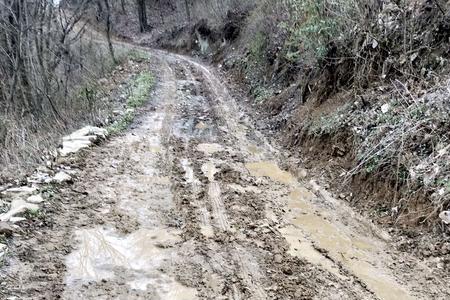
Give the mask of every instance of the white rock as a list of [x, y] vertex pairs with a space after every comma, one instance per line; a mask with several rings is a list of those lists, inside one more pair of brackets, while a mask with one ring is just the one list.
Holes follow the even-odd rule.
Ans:
[[440, 219], [446, 224], [450, 224], [450, 211], [442, 211], [439, 215]]
[[61, 171], [62, 172], [59, 172], [53, 177], [52, 182], [61, 183], [67, 182], [71, 180], [72, 178], [71, 176], [66, 173]]
[[7, 250], [7, 246], [5, 244], [1, 244], [0, 242], [0, 259], [5, 255]]
[[79, 151], [84, 148], [90, 147], [92, 143], [89, 137], [88, 138], [84, 137], [81, 137], [77, 139], [67, 140], [63, 141], [62, 147], [59, 151], [62, 156], [66, 156], [70, 154], [75, 153]]
[[39, 189], [36, 187], [23, 186], [21, 187], [10, 188], [3, 192], [4, 193], [28, 193], [30, 194], [37, 191]]
[[383, 105], [382, 104], [381, 109], [382, 113], [386, 113], [389, 112], [390, 108], [390, 105], [387, 103]]
[[48, 168], [52, 168], [53, 166], [53, 162], [49, 160], [46, 161], [46, 165]]
[[40, 172], [36, 172], [27, 179], [28, 182], [31, 183], [35, 183], [39, 184], [40, 183], [44, 183], [48, 182], [49, 179], [51, 179], [50, 175], [47, 173]]
[[72, 153], [75, 153], [84, 148], [91, 146], [92, 142], [96, 141], [99, 138], [105, 138], [107, 134], [107, 130], [97, 127], [87, 126], [82, 128], [63, 138], [62, 148], [58, 150], [62, 156], [66, 156]]
[[27, 220], [26, 218], [20, 217], [11, 217], [9, 220], [9, 222], [14, 224]]
[[97, 136], [105, 138], [107, 134], [107, 130], [102, 128], [90, 126], [86, 126], [72, 133], [71, 135], [67, 136], [68, 137], [75, 137], [86, 136], [90, 135]]
[[38, 204], [44, 202], [44, 201], [43, 197], [39, 194], [37, 195], [33, 195], [29, 197], [28, 197], [26, 201], [30, 203]]
[[16, 199], [11, 202], [11, 206], [9, 211], [1, 215], [0, 216], [0, 221], [6, 222], [16, 215], [24, 212], [28, 210], [33, 211], [37, 211], [39, 208], [39, 206], [35, 204], [29, 203], [21, 199]]

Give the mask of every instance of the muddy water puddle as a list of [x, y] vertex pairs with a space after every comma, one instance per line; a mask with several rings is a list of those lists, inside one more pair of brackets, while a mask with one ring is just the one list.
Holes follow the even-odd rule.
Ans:
[[201, 122], [198, 122], [195, 126], [196, 129], [203, 130], [209, 127], [207, 126], [209, 125], [205, 124], [203, 121], [199, 121]]
[[218, 171], [218, 170], [213, 162], [209, 162], [202, 165], [201, 169], [204, 175], [204, 176], [208, 178], [209, 182], [214, 182], [214, 176]]
[[263, 150], [257, 146], [252, 144], [251, 144], [247, 146], [247, 150], [250, 154], [255, 155], [259, 155], [263, 153]]
[[204, 144], [200, 144], [197, 146], [197, 150], [206, 154], [207, 155], [211, 155], [215, 153], [220, 152], [225, 150], [223, 146], [219, 144], [211, 143], [202, 143]]
[[[347, 278], [340, 271], [337, 263], [360, 279], [381, 299], [413, 299], [404, 287], [399, 284], [379, 260], [378, 254], [383, 247], [380, 241], [352, 234], [342, 225], [333, 221], [333, 213], [320, 210], [322, 214], [316, 213], [319, 211], [311, 201], [315, 198], [314, 194], [299, 184], [291, 173], [281, 170], [275, 162], [263, 161], [264, 162], [249, 163], [245, 165], [252, 176], [259, 177], [267, 177], [274, 181], [288, 185], [292, 191], [287, 199], [289, 211], [286, 215], [286, 221], [290, 224], [280, 230], [290, 246], [289, 253], [294, 256], [298, 256], [314, 264], [319, 265], [333, 274], [341, 278]], [[327, 252], [326, 256], [316, 249], [322, 249]]]
[[75, 233], [79, 243], [78, 250], [70, 254], [66, 259], [67, 271], [66, 282], [69, 290], [75, 290], [81, 285], [92, 282], [99, 282], [107, 280], [115, 280], [126, 277], [126, 283], [130, 290], [152, 291], [162, 299], [170, 299], [183, 300], [196, 299], [196, 290], [183, 286], [168, 275], [158, 270], [177, 259], [177, 254], [173, 248], [180, 241], [179, 232], [162, 229], [141, 229], [126, 236], [122, 236], [112, 229], [95, 228], [97, 229], [80, 230]]
[[295, 184], [295, 178], [288, 172], [281, 170], [276, 163], [268, 161], [261, 161], [263, 162], [247, 163], [245, 166], [252, 176], [259, 177], [267, 177], [275, 181], [286, 184]]

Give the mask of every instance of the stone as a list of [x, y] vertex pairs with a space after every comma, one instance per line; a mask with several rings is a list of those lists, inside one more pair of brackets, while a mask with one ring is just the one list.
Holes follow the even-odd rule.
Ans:
[[7, 246], [4, 244], [0, 243], [0, 259], [2, 259], [4, 255], [5, 255], [7, 250]]
[[450, 211], [443, 211], [439, 214], [439, 218], [446, 224], [449, 225], [450, 223]]
[[9, 211], [1, 215], [0, 216], [0, 222], [6, 222], [10, 220], [13, 217], [18, 214], [23, 213], [27, 211], [37, 211], [39, 208], [39, 206], [35, 204], [29, 203], [21, 199], [16, 199], [11, 202], [11, 206]]
[[305, 179], [308, 175], [308, 173], [306, 169], [302, 168], [301, 168], [299, 169], [298, 170], [297, 175], [299, 179]]
[[38, 190], [37, 187], [21, 186], [23, 187], [18, 187], [10, 188], [3, 192], [5, 194], [11, 193], [16, 193], [18, 194], [23, 193], [27, 194], [26, 193], [30, 194]]
[[45, 183], [51, 178], [49, 174], [47, 173], [37, 172], [28, 178], [27, 179], [28, 182], [31, 183], [40, 184]]
[[383, 105], [382, 104], [381, 109], [382, 113], [386, 114], [388, 111], [389, 113], [390, 107], [391, 106], [387, 103]]
[[33, 195], [29, 197], [28, 197], [26, 201], [30, 203], [38, 204], [44, 202], [44, 201], [43, 197], [39, 194], [37, 195]]
[[4, 222], [0, 222], [0, 235], [5, 235], [3, 236], [10, 237], [12, 235], [14, 230], [13, 229], [8, 223]]
[[92, 142], [96, 141], [99, 138], [105, 138], [107, 134], [107, 130], [105, 129], [91, 126], [87, 126], [82, 128], [63, 138], [62, 147], [59, 151], [60, 155], [63, 157], [77, 152], [84, 148], [86, 148], [92, 145]]
[[9, 220], [10, 223], [14, 224], [25, 221], [28, 219], [21, 217], [11, 217]]
[[283, 259], [282, 255], [280, 254], [276, 254], [274, 257], [274, 262], [278, 264], [282, 263]]
[[52, 182], [59, 183], [61, 184], [62, 183], [68, 182], [72, 180], [72, 177], [66, 173], [61, 171], [62, 172], [59, 172], [53, 177]]
[[292, 269], [288, 267], [284, 267], [282, 270], [284, 274], [289, 275], [293, 275], [293, 271]]

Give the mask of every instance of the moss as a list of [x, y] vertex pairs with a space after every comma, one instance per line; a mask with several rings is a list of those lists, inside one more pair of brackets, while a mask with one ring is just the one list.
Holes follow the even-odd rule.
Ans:
[[127, 53], [128, 58], [136, 62], [143, 62], [149, 59], [149, 56], [147, 52], [141, 50], [133, 49]]
[[142, 72], [138, 77], [133, 84], [133, 89], [129, 98], [126, 105], [130, 108], [137, 108], [142, 106], [146, 101], [149, 92], [154, 84], [154, 77], [148, 72]]
[[252, 96], [254, 97], [256, 102], [262, 103], [263, 102], [269, 98], [273, 96], [273, 94], [274, 94], [272, 89], [264, 88], [266, 87], [257, 86], [252, 92]]
[[135, 114], [135, 109], [143, 106], [146, 102], [149, 94], [153, 87], [155, 82], [154, 77], [151, 73], [147, 72], [142, 72], [131, 84], [132, 88], [127, 103], [127, 111], [122, 117], [107, 128], [109, 134], [116, 134], [126, 129], [129, 125], [134, 120]]

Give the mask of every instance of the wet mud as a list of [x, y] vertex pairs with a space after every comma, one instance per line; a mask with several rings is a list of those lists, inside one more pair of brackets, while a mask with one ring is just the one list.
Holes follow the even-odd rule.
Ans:
[[36, 237], [21, 238], [13, 248], [17, 254], [5, 268], [3, 296], [36, 299], [246, 299], [443, 299], [449, 297], [449, 287], [415, 258], [391, 249], [380, 233], [355, 216], [352, 211], [312, 182], [305, 182], [280, 167], [289, 156], [255, 129], [251, 121], [239, 108], [228, 89], [213, 71], [192, 59], [160, 51], [151, 51], [155, 71], [158, 75], [158, 83], [146, 109], [127, 132], [90, 151], [79, 166], [80, 174], [73, 186], [60, 187], [48, 212], [53, 218], [41, 226]]

